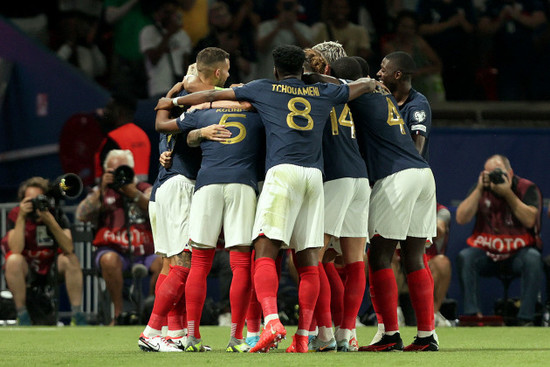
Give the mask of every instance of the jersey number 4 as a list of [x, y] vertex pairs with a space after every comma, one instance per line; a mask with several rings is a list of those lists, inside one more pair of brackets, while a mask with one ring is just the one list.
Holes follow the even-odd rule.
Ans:
[[330, 113], [332, 135], [339, 135], [339, 125], [345, 126], [351, 128], [351, 138], [355, 139], [356, 138], [355, 134], [355, 130], [353, 118], [349, 108], [347, 104], [345, 104], [343, 109], [341, 112], [339, 117], [337, 117], [335, 108], [333, 107]]
[[407, 133], [404, 127], [404, 121], [400, 115], [395, 105], [390, 98], [386, 97], [388, 108], [388, 113], [387, 124], [391, 126], [399, 125], [400, 131], [402, 135], [406, 135]]

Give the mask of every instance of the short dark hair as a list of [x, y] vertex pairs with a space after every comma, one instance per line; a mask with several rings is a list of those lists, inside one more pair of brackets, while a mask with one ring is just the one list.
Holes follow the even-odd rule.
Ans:
[[274, 49], [272, 54], [275, 68], [282, 74], [299, 74], [302, 70], [305, 59], [305, 54], [303, 50], [299, 47], [294, 45], [282, 45]]
[[352, 56], [352, 58], [359, 62], [360, 65], [362, 70], [362, 76], [364, 77], [368, 77], [370, 72], [370, 68], [368, 63], [363, 57], [359, 56]]
[[354, 80], [358, 79], [362, 77], [362, 70], [361, 66], [357, 60], [351, 57], [343, 57], [331, 63], [331, 73], [334, 77], [343, 79]]
[[221, 62], [225, 62], [225, 60], [230, 58], [230, 54], [224, 50], [220, 48], [216, 47], [207, 47], [200, 51], [197, 55], [196, 59], [197, 71], [203, 73], [207, 72], [216, 68], [217, 64]]
[[402, 51], [397, 51], [389, 54], [384, 57], [392, 63], [396, 71], [401, 71], [403, 74], [411, 76], [416, 70], [416, 65], [414, 61], [411, 56], [407, 53]]

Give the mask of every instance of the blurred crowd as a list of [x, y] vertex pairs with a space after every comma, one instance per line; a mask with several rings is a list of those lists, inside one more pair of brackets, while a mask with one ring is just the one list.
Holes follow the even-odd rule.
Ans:
[[5, 1], [0, 6], [0, 14], [85, 74], [112, 92], [128, 93], [137, 98], [156, 97], [165, 93], [165, 85], [170, 85], [181, 76], [200, 50], [209, 46], [220, 47], [231, 54], [231, 75], [226, 84], [272, 77], [271, 50], [281, 44], [294, 44], [305, 48], [326, 40], [334, 40], [343, 44], [349, 56], [360, 56], [368, 60], [374, 75], [384, 55], [399, 50], [409, 52], [418, 66], [412, 85], [426, 95], [431, 102], [461, 100], [546, 100], [550, 98], [550, 90], [544, 87], [550, 82], [550, 73], [546, 66], [550, 64], [550, 0], [240, 0], [63, 0], [49, 1], [29, 0], [24, 3]]

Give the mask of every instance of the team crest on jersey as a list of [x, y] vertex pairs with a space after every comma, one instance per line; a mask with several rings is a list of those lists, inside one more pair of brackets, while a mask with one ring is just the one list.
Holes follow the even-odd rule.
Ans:
[[415, 111], [413, 116], [416, 121], [419, 122], [423, 122], [426, 118], [426, 114], [424, 110], [419, 110], [421, 111]]

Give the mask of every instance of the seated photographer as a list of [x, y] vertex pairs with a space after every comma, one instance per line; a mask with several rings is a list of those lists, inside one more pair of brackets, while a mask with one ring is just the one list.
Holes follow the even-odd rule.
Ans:
[[[56, 212], [52, 206], [50, 197], [46, 196], [50, 188], [48, 180], [41, 177], [33, 177], [23, 182], [18, 189], [19, 206], [12, 209], [8, 215], [8, 232], [2, 240], [2, 246], [6, 254], [5, 265], [5, 276], [8, 287], [12, 293], [17, 311], [18, 325], [23, 326], [31, 325], [31, 317], [34, 323], [41, 323], [34, 314], [27, 311], [27, 287], [39, 284], [43, 285], [48, 284], [48, 276], [62, 276], [65, 280], [67, 292], [72, 310], [72, 325], [86, 325], [86, 320], [81, 307], [83, 277], [79, 261], [74, 252], [74, 247], [67, 217], [61, 214], [58, 219], [52, 213]], [[57, 259], [57, 274], [50, 274], [53, 263]], [[47, 312], [43, 310], [37, 310], [36, 315]], [[29, 309], [35, 304], [29, 304]]]
[[505, 274], [521, 277], [521, 304], [517, 317], [517, 325], [532, 325], [534, 317], [536, 302], [543, 275], [541, 253], [542, 245], [539, 234], [541, 220], [542, 196], [538, 187], [532, 182], [515, 175], [508, 159], [501, 155], [493, 155], [485, 163], [484, 170], [480, 173], [477, 183], [466, 198], [457, 208], [456, 218], [457, 224], [466, 224], [476, 217], [473, 233], [467, 240], [468, 247], [459, 253], [457, 262], [460, 284], [463, 297], [465, 314], [482, 316], [478, 300], [479, 294], [478, 277], [493, 277]]
[[[92, 191], [78, 206], [76, 216], [78, 220], [90, 222], [97, 224], [97, 232], [92, 245], [97, 246], [95, 264], [100, 269], [112, 301], [114, 305], [114, 313], [115, 319], [111, 322], [112, 326], [123, 311], [123, 271], [130, 270], [135, 271], [145, 267], [151, 275], [150, 294], [154, 292], [156, 280], [162, 268], [162, 259], [154, 254], [154, 249], [151, 228], [148, 216], [148, 207], [151, 185], [145, 182], [139, 182], [135, 179], [133, 171], [134, 161], [131, 151], [119, 149], [108, 152], [104, 164], [104, 171], [99, 186], [94, 187]], [[128, 240], [128, 228], [132, 235], [131, 252]]]

